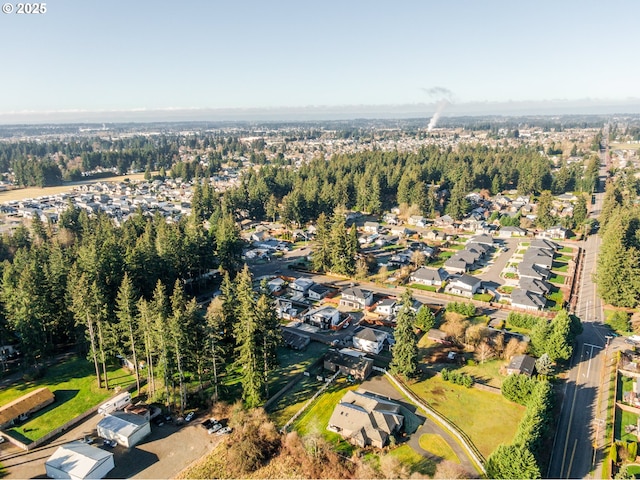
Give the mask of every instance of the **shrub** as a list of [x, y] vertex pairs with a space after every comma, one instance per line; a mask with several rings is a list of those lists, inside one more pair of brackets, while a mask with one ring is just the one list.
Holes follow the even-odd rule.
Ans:
[[455, 312], [468, 317], [474, 316], [476, 312], [476, 307], [472, 303], [458, 302], [450, 302], [445, 309], [449, 312]]
[[629, 321], [629, 316], [626, 312], [620, 311], [616, 311], [607, 319], [606, 323], [613, 329], [620, 332], [625, 332], [629, 331], [630, 326]]
[[533, 315], [513, 312], [510, 312], [507, 318], [507, 325], [509, 325], [518, 328], [522, 328], [530, 330], [535, 326], [540, 319], [541, 318]]
[[629, 460], [633, 462], [637, 456], [638, 446], [637, 442], [633, 441], [629, 441], [627, 444], [627, 448], [628, 456]]
[[538, 382], [534, 379], [530, 378], [525, 375], [519, 374], [511, 374], [503, 382], [501, 388], [502, 395], [509, 400], [526, 406], [530, 399], [533, 391]]
[[466, 364], [469, 366], [473, 366], [477, 365], [477, 362], [473, 359], [467, 359]]
[[464, 386], [468, 388], [472, 387], [474, 382], [473, 378], [469, 374], [460, 373], [456, 371], [451, 371], [445, 368], [441, 372], [443, 380], [451, 382], [458, 385]]
[[616, 443], [615, 442], [611, 444], [609, 452], [609, 456], [610, 460], [614, 463], [617, 463], [618, 459], [618, 452]]

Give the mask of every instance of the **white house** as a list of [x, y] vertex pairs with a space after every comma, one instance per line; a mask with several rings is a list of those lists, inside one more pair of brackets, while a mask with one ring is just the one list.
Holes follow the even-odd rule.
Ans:
[[499, 229], [498, 236], [501, 238], [522, 237], [526, 236], [527, 232], [526, 230], [516, 226], [506, 226]]
[[318, 301], [321, 300], [331, 292], [330, 288], [324, 285], [318, 284], [314, 284], [307, 291], [309, 299]]
[[463, 274], [458, 278], [450, 282], [446, 287], [446, 292], [467, 297], [471, 297], [480, 289], [482, 281], [478, 278], [467, 274]]
[[97, 425], [97, 432], [100, 437], [114, 440], [119, 444], [128, 448], [133, 447], [145, 437], [151, 433], [150, 422], [143, 417], [133, 414], [119, 412], [116, 412], [103, 418]]
[[343, 291], [340, 301], [340, 305], [343, 306], [358, 309], [363, 309], [366, 307], [371, 305], [373, 300], [373, 292], [356, 287], [352, 287]]
[[272, 293], [280, 291], [283, 287], [285, 283], [285, 282], [282, 278], [278, 277], [276, 277], [268, 282], [267, 286], [270, 292]]
[[293, 290], [300, 293], [305, 294], [314, 283], [311, 279], [300, 277], [302, 278], [297, 278], [294, 282], [290, 283], [289, 287]]
[[387, 333], [369, 328], [363, 328], [353, 336], [353, 347], [365, 352], [377, 354], [381, 351], [387, 338]]
[[444, 269], [440, 268], [435, 268], [421, 267], [410, 275], [410, 279], [412, 282], [431, 286], [441, 286], [443, 282], [445, 282], [449, 275]]
[[395, 313], [395, 309], [397, 301], [392, 298], [387, 298], [382, 300], [376, 305], [375, 312], [379, 314], [389, 316]]
[[115, 466], [113, 453], [90, 445], [80, 441], [75, 441], [63, 445], [58, 448], [45, 463], [45, 468], [46, 474], [49, 478], [62, 479], [82, 480], [87, 479], [103, 479]]
[[364, 231], [370, 233], [379, 233], [381, 226], [378, 222], [374, 222], [366, 221], [364, 225]]

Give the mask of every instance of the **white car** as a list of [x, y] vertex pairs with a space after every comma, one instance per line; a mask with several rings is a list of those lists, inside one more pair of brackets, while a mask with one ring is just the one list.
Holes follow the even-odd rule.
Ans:
[[217, 423], [212, 426], [212, 427], [208, 429], [208, 434], [211, 434], [215, 433], [223, 428], [221, 424]]
[[195, 412], [191, 411], [193, 412], [190, 412], [186, 415], [185, 420], [186, 422], [190, 422], [193, 418], [195, 414]]
[[232, 430], [231, 428], [227, 426], [221, 429], [216, 432], [216, 435], [219, 435], [230, 434]]

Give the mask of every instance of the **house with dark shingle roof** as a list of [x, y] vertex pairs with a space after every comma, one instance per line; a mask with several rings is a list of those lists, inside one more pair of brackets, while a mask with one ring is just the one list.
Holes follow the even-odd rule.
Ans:
[[354, 348], [365, 352], [377, 354], [381, 351], [389, 335], [385, 332], [365, 327], [354, 334], [352, 339]]
[[334, 372], [340, 371], [343, 375], [350, 375], [358, 380], [365, 380], [370, 374], [372, 370], [374, 362], [372, 358], [368, 358], [363, 355], [352, 355], [339, 352], [335, 350], [329, 350], [324, 357], [324, 369]]
[[437, 286], [441, 286], [443, 282], [445, 282], [449, 275], [443, 268], [435, 268], [421, 267], [410, 275], [410, 279], [412, 282], [417, 283], [424, 285]]
[[515, 355], [511, 360], [506, 370], [508, 375], [515, 374], [521, 374], [526, 375], [530, 377], [533, 373], [535, 368], [535, 359], [528, 355]]
[[541, 294], [521, 288], [517, 288], [512, 291], [511, 296], [511, 303], [513, 307], [531, 310], [541, 310], [545, 308], [546, 304], [546, 298]]
[[329, 421], [327, 429], [337, 433], [350, 442], [362, 447], [370, 445], [382, 449], [388, 442], [389, 437], [400, 430], [403, 425], [404, 417], [400, 413], [400, 405], [387, 398], [376, 395], [361, 389], [354, 391], [347, 391], [342, 399], [335, 409]]
[[342, 292], [342, 295], [340, 301], [340, 306], [345, 306], [350, 308], [361, 309], [371, 305], [373, 300], [373, 292], [356, 287], [350, 287]]
[[472, 297], [480, 288], [482, 283], [482, 279], [467, 274], [463, 274], [458, 278], [448, 283], [445, 289], [446, 293], [451, 293], [456, 295], [460, 295], [468, 297]]

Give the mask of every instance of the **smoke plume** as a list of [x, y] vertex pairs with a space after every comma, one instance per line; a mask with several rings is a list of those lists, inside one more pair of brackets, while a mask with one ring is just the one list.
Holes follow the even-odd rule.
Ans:
[[423, 92], [433, 99], [437, 101], [436, 110], [429, 122], [427, 129], [428, 132], [432, 131], [435, 127], [440, 117], [447, 106], [453, 103], [453, 93], [449, 90], [443, 87], [436, 86], [428, 89], [422, 88]]

